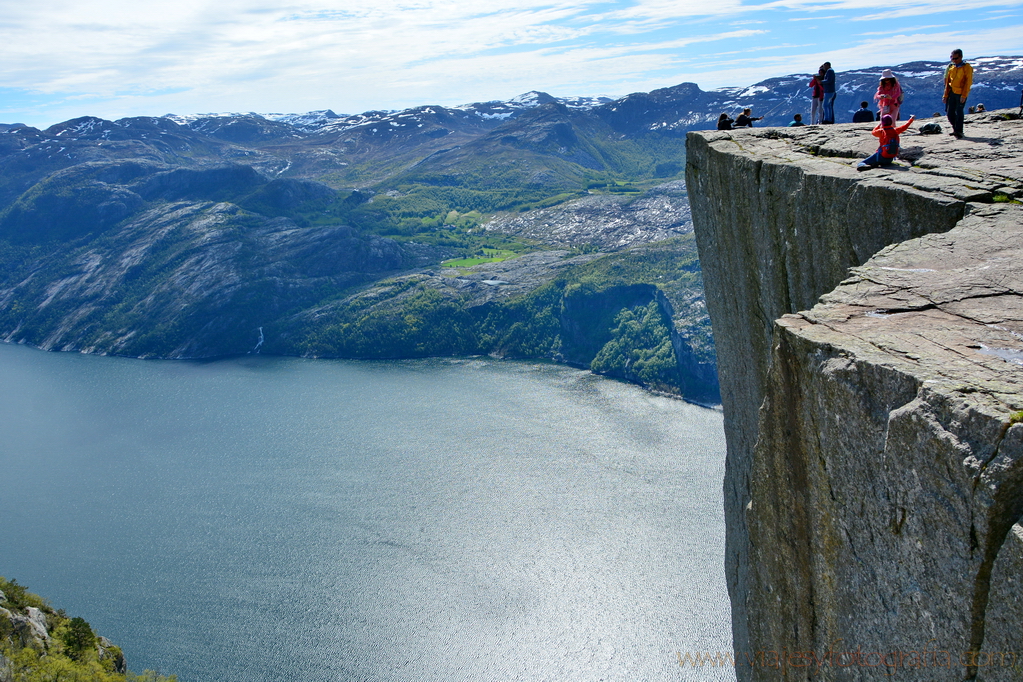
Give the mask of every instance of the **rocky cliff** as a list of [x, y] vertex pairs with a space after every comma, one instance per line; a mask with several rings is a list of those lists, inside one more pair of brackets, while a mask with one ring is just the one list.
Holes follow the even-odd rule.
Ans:
[[1023, 526], [1023, 335], [1023, 122], [1005, 112], [969, 117], [966, 139], [904, 134], [903, 159], [890, 169], [857, 174], [854, 163], [874, 151], [868, 126], [847, 125], [689, 134], [687, 180], [716, 344], [728, 449], [725, 489], [728, 576], [739, 680], [880, 679], [883, 674], [902, 680], [1020, 679], [1023, 669]]

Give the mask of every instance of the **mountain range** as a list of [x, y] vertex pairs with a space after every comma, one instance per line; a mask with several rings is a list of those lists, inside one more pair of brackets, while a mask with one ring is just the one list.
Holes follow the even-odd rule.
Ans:
[[[717, 396], [713, 350], [682, 177], [686, 131], [713, 127], [719, 114], [750, 105], [765, 125], [783, 125], [809, 105], [808, 74], [794, 74], [749, 86], [704, 92], [692, 82], [620, 98], [559, 98], [535, 91], [507, 101], [448, 107], [429, 105], [396, 112], [173, 115], [119, 119], [78, 118], [43, 129], [0, 123], [0, 338], [46, 348], [151, 357], [208, 357], [253, 351], [314, 356], [385, 357], [483, 353], [559, 359], [706, 401]], [[1019, 105], [1023, 57], [978, 58], [971, 102], [984, 102], [989, 110]], [[941, 62], [916, 62], [893, 67], [905, 90], [907, 114], [940, 109]], [[838, 120], [871, 98], [882, 68], [838, 72]]]
[[[619, 99], [604, 97], [554, 97], [545, 93], [533, 91], [504, 102], [475, 103], [449, 108], [433, 106], [401, 111], [372, 111], [354, 115], [339, 115], [329, 110], [295, 114], [215, 114], [166, 117], [178, 123], [212, 133], [227, 126], [238, 126], [242, 118], [253, 117], [291, 125], [307, 134], [341, 132], [367, 127], [402, 128], [423, 122], [422, 115], [445, 110], [451, 115], [497, 122], [504, 121], [543, 104], [559, 103], [575, 111], [591, 111], [621, 132], [634, 134], [637, 123], [649, 132], [713, 128], [720, 113], [727, 113], [733, 117], [747, 106], [764, 119], [762, 125], [786, 125], [795, 113], [808, 113], [810, 107], [809, 72], [773, 78], [746, 87], [727, 87], [705, 92], [691, 82], [647, 93], [635, 93]], [[946, 64], [942, 62], [918, 61], [898, 65], [838, 72], [836, 106], [837, 122], [849, 122], [862, 100], [875, 107], [873, 98], [883, 69], [892, 67], [907, 97], [904, 107], [922, 118], [943, 110], [941, 82]], [[975, 74], [971, 102], [983, 103], [988, 110], [1020, 106], [1023, 77], [1023, 57], [982, 57], [971, 61]]]

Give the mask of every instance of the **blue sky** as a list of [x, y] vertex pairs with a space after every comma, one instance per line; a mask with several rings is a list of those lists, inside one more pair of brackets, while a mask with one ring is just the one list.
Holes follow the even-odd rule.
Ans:
[[608, 2], [529, 0], [303, 0], [272, 2], [255, 0], [41, 0], [32, 3], [4, 0], [0, 20], [0, 122], [20, 122], [41, 127], [85, 114], [114, 119], [126, 116], [223, 112], [288, 113], [330, 108], [341, 114], [431, 104], [450, 105], [511, 97], [533, 89], [559, 96], [588, 95], [618, 96], [692, 81], [705, 88], [749, 85], [768, 77], [808, 71], [829, 59], [838, 71], [924, 59], [944, 60], [953, 46], [970, 56], [1023, 55], [1023, 0], [971, 0], [965, 3], [931, 0], [837, 0], [826, 2], [795, 0], [631, 0]]

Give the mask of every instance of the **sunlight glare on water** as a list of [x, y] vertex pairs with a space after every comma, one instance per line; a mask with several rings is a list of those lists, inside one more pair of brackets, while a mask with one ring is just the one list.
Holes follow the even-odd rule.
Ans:
[[211, 362], [158, 362], [47, 353], [0, 345], [0, 463], [9, 493], [0, 498], [0, 574], [26, 584], [124, 648], [130, 667], [178, 674], [180, 682], [272, 680], [732, 680], [731, 670], [682, 670], [676, 652], [726, 650], [731, 637], [724, 581], [721, 497], [724, 451], [721, 414], [566, 367], [485, 359], [358, 362], [249, 357]]

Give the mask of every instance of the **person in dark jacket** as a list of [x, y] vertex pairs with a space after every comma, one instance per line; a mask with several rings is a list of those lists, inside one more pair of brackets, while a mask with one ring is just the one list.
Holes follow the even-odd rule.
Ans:
[[836, 97], [836, 76], [834, 71], [830, 62], [825, 62], [820, 68], [820, 79], [824, 94], [822, 123], [829, 124], [834, 124], [835, 120], [834, 105], [834, 101]]
[[732, 130], [734, 121], [728, 117], [726, 113], [722, 113], [719, 118], [717, 124], [717, 130]]
[[756, 121], [762, 120], [763, 117], [751, 117], [751, 108], [745, 108], [741, 114], [735, 119], [734, 125], [736, 128], [745, 127], [753, 127], [753, 122]]
[[868, 109], [868, 102], [862, 101], [860, 109], [853, 113], [852, 123], [875, 122], [874, 114]]

